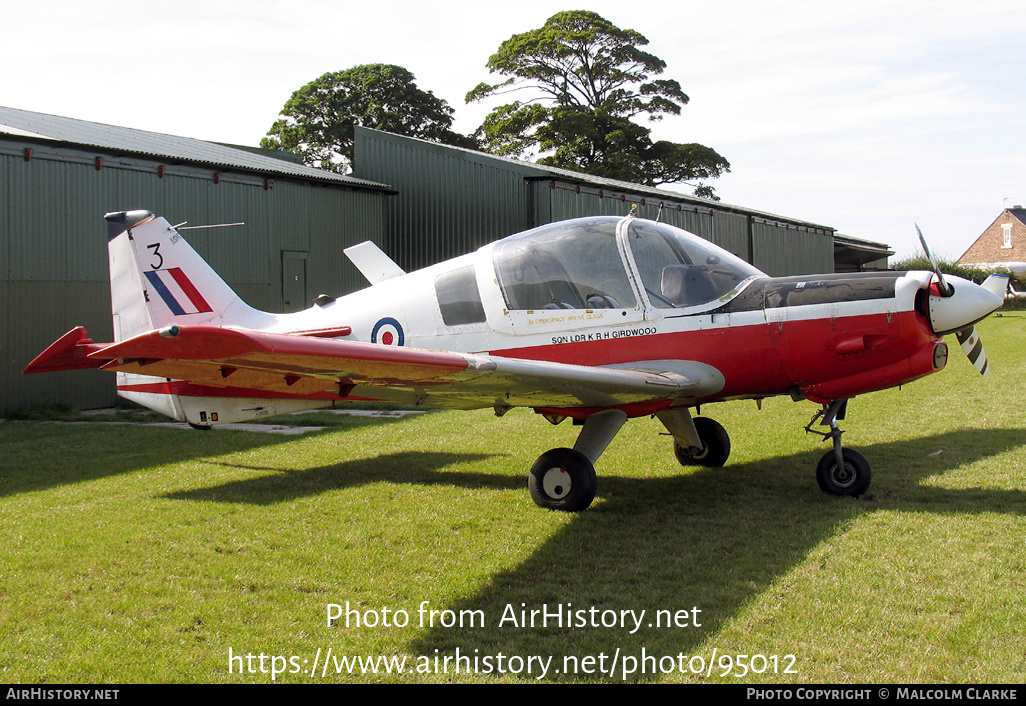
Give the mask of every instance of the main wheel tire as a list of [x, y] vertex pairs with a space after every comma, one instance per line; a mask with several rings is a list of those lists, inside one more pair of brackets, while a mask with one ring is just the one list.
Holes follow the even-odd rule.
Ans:
[[724, 465], [729, 457], [731, 447], [728, 434], [722, 425], [710, 418], [696, 417], [693, 421], [704, 446], [700, 452], [693, 452], [682, 447], [675, 441], [673, 446], [675, 455], [679, 463], [684, 466], [700, 465], [710, 467], [720, 467]]
[[835, 451], [831, 450], [822, 457], [817, 466], [817, 481], [821, 489], [828, 494], [840, 496], [859, 496], [867, 490], [871, 481], [871, 467], [867, 459], [860, 453], [852, 449], [843, 448], [842, 453], [844, 463], [842, 468], [838, 467]]
[[537, 505], [544, 508], [568, 512], [580, 512], [588, 508], [596, 495], [597, 479], [593, 465], [589, 459], [579, 452], [566, 448], [557, 448], [542, 454], [533, 465], [528, 480], [528, 486], [532, 498]]

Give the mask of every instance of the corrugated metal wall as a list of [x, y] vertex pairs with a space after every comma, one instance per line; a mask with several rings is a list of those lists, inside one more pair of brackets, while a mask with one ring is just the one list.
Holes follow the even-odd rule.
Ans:
[[[410, 271], [470, 252], [491, 241], [534, 226], [528, 208], [530, 189], [522, 174], [487, 156], [423, 142], [411, 150], [406, 139], [385, 133], [357, 128], [354, 177], [388, 184], [400, 193], [388, 201], [389, 214], [388, 239], [383, 248], [401, 267]], [[377, 175], [388, 174], [384, 180]]]
[[633, 206], [637, 206], [636, 216], [670, 224], [696, 234], [751, 262], [748, 217], [742, 214], [670, 199], [656, 199], [620, 191], [588, 187], [557, 180], [535, 180], [535, 203], [542, 206], [535, 209], [539, 223], [592, 215], [628, 215]]
[[[21, 376], [22, 368], [47, 345], [75, 325], [84, 325], [96, 341], [112, 340], [106, 248], [106, 211], [148, 209], [176, 224], [203, 225], [244, 221], [246, 226], [182, 231], [188, 240], [250, 305], [270, 311], [283, 311], [282, 252], [305, 253], [307, 301], [290, 309], [305, 308], [318, 293], [337, 295], [364, 287], [367, 283], [341, 250], [364, 240], [385, 241], [385, 196], [383, 192], [315, 185], [278, 178], [268, 185], [260, 175], [222, 173], [192, 165], [168, 165], [159, 177], [159, 164], [134, 156], [114, 159], [75, 148], [6, 141], [0, 142], [0, 415], [27, 406], [59, 402], [84, 409], [114, 402], [113, 376], [90, 371]], [[34, 150], [27, 161], [25, 149]]]
[[833, 255], [833, 232], [806, 228], [783, 222], [752, 217], [753, 264], [771, 276], [783, 276], [833, 272], [834, 266]]
[[[802, 274], [833, 271], [833, 229], [714, 202], [657, 194], [645, 186], [631, 192], [628, 184], [598, 180], [588, 183], [549, 171], [544, 167], [357, 127], [354, 176], [394, 186], [401, 194], [389, 202], [389, 235], [387, 251], [406, 269], [414, 269], [471, 251], [491, 241], [522, 230], [558, 220], [591, 215], [628, 215], [633, 203], [638, 205], [638, 216], [674, 224], [707, 239], [748, 260], [771, 275]], [[665, 204], [659, 216], [659, 203]]]

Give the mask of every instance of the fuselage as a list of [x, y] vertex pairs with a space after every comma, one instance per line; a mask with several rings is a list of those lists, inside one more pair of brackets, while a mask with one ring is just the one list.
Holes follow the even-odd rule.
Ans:
[[[397, 276], [299, 313], [276, 315], [251, 310], [249, 317], [226, 322], [228, 326], [283, 333], [303, 331], [347, 332], [340, 339], [432, 350], [453, 351], [593, 366], [641, 366], [650, 361], [696, 360], [720, 370], [725, 381], [721, 391], [690, 403], [789, 394], [819, 401], [839, 399], [908, 382], [944, 367], [947, 347], [931, 327], [925, 299], [933, 274], [926, 272], [886, 272], [770, 278], [735, 256], [677, 228], [631, 219], [596, 218], [546, 226], [485, 246], [476, 252], [412, 273]], [[681, 401], [666, 400], [626, 409], [632, 417]], [[568, 416], [587, 416], [589, 409], [562, 409]], [[179, 386], [178, 393], [203, 394], [197, 387]]]
[[[26, 368], [26, 373], [99, 367], [115, 371], [120, 395], [173, 417], [203, 426], [331, 405], [346, 399], [380, 399], [467, 409], [492, 406], [499, 415], [514, 405], [584, 420], [607, 408], [635, 417], [719, 400], [787, 395], [823, 404], [906, 383], [944, 367], [948, 356], [942, 334], [955, 332], [974, 365], [986, 371], [971, 325], [1001, 305], [999, 294], [952, 276], [941, 289], [931, 272], [890, 272], [770, 277], [731, 253], [676, 227], [633, 218], [594, 217], [554, 223], [499, 240], [470, 254], [407, 274], [369, 242], [346, 251], [373, 286], [337, 299], [321, 295], [306, 311], [278, 315], [258, 310], [244, 303], [167, 221], [145, 211], [108, 214], [114, 344], [94, 344], [80, 327], [60, 338]], [[500, 371], [495, 386], [474, 381], [488, 371]], [[465, 369], [480, 372], [450, 378]], [[233, 345], [244, 338], [246, 353]]]

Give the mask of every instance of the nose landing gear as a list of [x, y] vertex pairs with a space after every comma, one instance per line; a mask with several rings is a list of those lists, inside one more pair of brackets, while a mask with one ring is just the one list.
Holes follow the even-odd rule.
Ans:
[[[844, 496], [860, 496], [867, 490], [871, 481], [871, 467], [867, 459], [860, 453], [852, 449], [843, 448], [841, 444], [841, 431], [836, 420], [844, 418], [847, 400], [837, 400], [823, 405], [822, 409], [816, 413], [805, 428], [807, 432], [817, 434], [833, 441], [833, 450], [825, 453], [817, 465], [816, 475], [818, 484], [823, 492], [833, 495]], [[829, 426], [830, 432], [824, 432], [811, 428], [820, 419], [820, 426]]]

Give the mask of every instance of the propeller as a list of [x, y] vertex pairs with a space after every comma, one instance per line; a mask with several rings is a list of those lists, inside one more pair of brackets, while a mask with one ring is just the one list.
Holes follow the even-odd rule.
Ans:
[[926, 255], [930, 262], [932, 267], [938, 278], [938, 289], [942, 297], [951, 297], [954, 293], [954, 288], [948, 284], [928, 246], [926, 240], [921, 231], [917, 223], [915, 225], [921, 244]]
[[989, 372], [987, 357], [981, 341], [976, 331], [975, 326], [970, 326], [956, 332], [956, 337], [962, 349], [970, 361], [982, 376], [987, 376]]
[[[980, 374], [986, 376], [989, 372], [987, 357], [981, 341], [973, 324], [957, 328], [950, 324], [957, 324], [958, 319], [974, 322], [980, 318], [979, 314], [989, 313], [1000, 306], [1000, 298], [988, 287], [983, 287], [967, 281], [961, 281], [960, 288], [961, 295], [958, 299], [954, 298], [955, 288], [943, 275], [917, 223], [916, 229], [924, 251], [937, 276], [939, 299], [931, 298], [931, 319], [936, 333], [941, 334], [954, 332], [962, 350]], [[998, 300], [996, 304], [989, 303], [986, 299], [979, 299], [992, 294]], [[969, 300], [976, 300], [971, 308]], [[957, 302], [962, 298], [966, 298], [964, 302]], [[972, 316], [975, 318], [961, 318]]]

